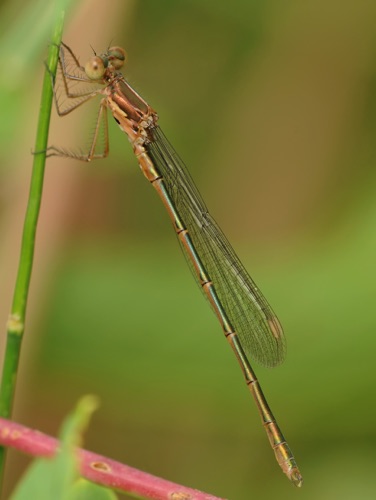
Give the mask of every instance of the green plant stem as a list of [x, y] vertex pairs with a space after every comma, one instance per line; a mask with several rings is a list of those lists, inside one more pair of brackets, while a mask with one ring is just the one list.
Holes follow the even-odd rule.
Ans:
[[[48, 55], [47, 66], [44, 77], [39, 118], [35, 146], [35, 150], [29, 195], [24, 224], [19, 264], [11, 311], [7, 324], [7, 336], [0, 392], [0, 417], [10, 418], [14, 397], [17, 377], [17, 373], [24, 328], [28, 294], [33, 262], [37, 224], [41, 203], [50, 118], [53, 99], [53, 92], [51, 84], [51, 74], [56, 75], [58, 56], [65, 14], [64, 2], [57, 0], [56, 5], [56, 13], [53, 33]], [[5, 461], [6, 450], [1, 446], [0, 451], [0, 492], [2, 483]]]

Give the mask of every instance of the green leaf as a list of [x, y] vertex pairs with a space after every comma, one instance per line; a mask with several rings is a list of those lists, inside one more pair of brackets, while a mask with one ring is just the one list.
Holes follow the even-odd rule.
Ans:
[[75, 447], [81, 444], [82, 438], [82, 433], [88, 425], [91, 415], [98, 405], [97, 399], [92, 396], [86, 396], [80, 400], [74, 412], [64, 421], [60, 435], [61, 441], [61, 448], [54, 458], [48, 459], [36, 459], [29, 468], [13, 494], [10, 500], [28, 500], [32, 499], [45, 500], [78, 500], [93, 499], [104, 500], [117, 498], [113, 492], [83, 479], [79, 475]]
[[116, 500], [118, 497], [113, 491], [109, 489], [90, 482], [85, 479], [81, 478], [75, 482], [70, 493], [69, 500], [87, 500], [85, 499], [94, 500]]

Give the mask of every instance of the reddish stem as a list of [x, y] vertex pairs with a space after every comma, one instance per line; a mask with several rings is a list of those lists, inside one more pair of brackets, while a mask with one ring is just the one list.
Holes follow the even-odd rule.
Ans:
[[[143, 498], [157, 500], [225, 500], [218, 497], [176, 484], [109, 459], [103, 456], [82, 449], [78, 449], [80, 461], [80, 472], [83, 477], [98, 484], [122, 491]], [[26, 427], [6, 419], [0, 418], [0, 445], [11, 447], [35, 457], [53, 457], [59, 448], [58, 440], [40, 432]]]

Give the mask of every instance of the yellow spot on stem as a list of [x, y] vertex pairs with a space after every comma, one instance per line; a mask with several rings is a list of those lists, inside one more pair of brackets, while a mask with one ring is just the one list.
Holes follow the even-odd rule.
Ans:
[[7, 322], [7, 329], [9, 332], [16, 333], [22, 335], [24, 331], [24, 324], [21, 320], [20, 316], [17, 314], [13, 314], [15, 315], [10, 315]]

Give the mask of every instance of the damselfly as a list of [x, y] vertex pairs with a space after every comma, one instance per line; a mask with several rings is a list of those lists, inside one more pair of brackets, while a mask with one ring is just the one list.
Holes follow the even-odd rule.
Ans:
[[[303, 480], [291, 451], [270, 409], [247, 356], [252, 356], [262, 364], [273, 367], [284, 360], [285, 344], [282, 328], [275, 314], [245, 269], [219, 227], [209, 213], [185, 166], [159, 127], [157, 114], [129, 84], [119, 71], [125, 60], [125, 50], [119, 47], [112, 47], [102, 54], [93, 56], [83, 68], [71, 49], [62, 43], [60, 49], [59, 65], [66, 99], [65, 103], [61, 103], [55, 93], [56, 106], [60, 116], [68, 114], [96, 96], [102, 96], [93, 140], [87, 153], [73, 153], [55, 147], [49, 148], [49, 154], [75, 158], [86, 161], [108, 156], [107, 110], [108, 109], [130, 141], [142, 172], [156, 190], [167, 210], [184, 253], [201, 290], [208, 299], [220, 323], [224, 333], [240, 365], [246, 382], [255, 401], [267, 434], [277, 460], [283, 471], [295, 485], [301, 486]], [[97, 147], [100, 137], [104, 140], [102, 151], [98, 152]], [[79, 90], [80, 85], [87, 83], [84, 89]]]

